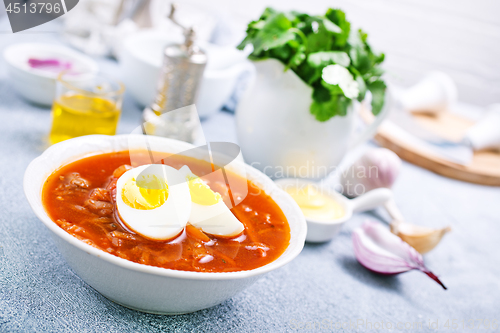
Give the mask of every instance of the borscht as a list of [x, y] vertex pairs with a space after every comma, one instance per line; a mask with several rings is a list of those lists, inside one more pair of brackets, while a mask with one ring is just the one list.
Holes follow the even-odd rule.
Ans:
[[[167, 160], [168, 168], [186, 171], [190, 192], [197, 215], [187, 214], [187, 224], [183, 225], [176, 231], [164, 233], [159, 237], [141, 230], [137, 219], [143, 218], [145, 224], [150, 217], [141, 213], [162, 206], [169, 198], [168, 185], [150, 190], [144, 190], [134, 184], [140, 180], [129, 176], [126, 181], [122, 178], [121, 192], [116, 189], [120, 178], [141, 165], [150, 163], [148, 152], [134, 152], [134, 166], [128, 151], [89, 156], [65, 165], [51, 174], [45, 182], [42, 193], [44, 207], [50, 218], [61, 228], [74, 237], [96, 248], [121, 258], [141, 264], [184, 271], [207, 272], [231, 272], [255, 269], [276, 260], [287, 249], [290, 239], [290, 228], [285, 216], [277, 204], [257, 185], [243, 178], [229, 193], [226, 184], [205, 178], [201, 181], [196, 176], [203, 177], [208, 162], [185, 156]], [[210, 211], [202, 209], [206, 203], [217, 203], [221, 209], [226, 211], [224, 217], [232, 226], [227, 236], [214, 231], [199, 218]], [[117, 196], [122, 202], [136, 210], [130, 219], [117, 209]], [[248, 192], [240, 203], [229, 209], [230, 194], [238, 196], [238, 192]]]

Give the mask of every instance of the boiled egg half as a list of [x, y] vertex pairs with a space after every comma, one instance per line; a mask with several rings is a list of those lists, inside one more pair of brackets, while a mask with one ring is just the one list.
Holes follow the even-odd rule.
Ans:
[[206, 233], [217, 236], [232, 237], [239, 235], [244, 229], [243, 224], [236, 218], [225, 204], [220, 194], [215, 192], [186, 166], [178, 170], [166, 165], [154, 164], [137, 167], [126, 172], [117, 180], [116, 191], [116, 202], [118, 214], [125, 225], [135, 232], [147, 238], [155, 240], [168, 240], [174, 238], [182, 232], [188, 222]]
[[126, 172], [117, 180], [116, 191], [116, 203], [119, 216], [126, 225], [135, 232], [147, 238], [157, 240], [167, 240], [175, 237], [182, 232], [190, 217], [192, 205], [189, 187], [184, 175], [176, 169], [169, 166], [157, 164], [139, 166]]

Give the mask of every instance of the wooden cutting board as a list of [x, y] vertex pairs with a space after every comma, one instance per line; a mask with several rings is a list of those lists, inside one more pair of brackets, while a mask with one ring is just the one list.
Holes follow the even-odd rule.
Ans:
[[[475, 153], [471, 164], [466, 166], [454, 163], [414, 146], [401, 141], [398, 137], [383, 127], [380, 127], [374, 139], [382, 146], [392, 150], [403, 159], [411, 163], [447, 177], [478, 184], [494, 186], [500, 186], [500, 153], [493, 151], [479, 151]], [[475, 122], [456, 114], [447, 112], [435, 115], [419, 114], [412, 114], [416, 121], [429, 130], [449, 140], [458, 141], [462, 138], [465, 132]], [[374, 116], [367, 112], [362, 112], [365, 121], [372, 121]]]

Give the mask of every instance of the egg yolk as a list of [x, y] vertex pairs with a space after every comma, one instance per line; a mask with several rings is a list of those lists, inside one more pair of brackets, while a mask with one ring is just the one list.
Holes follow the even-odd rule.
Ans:
[[196, 177], [188, 176], [187, 178], [192, 202], [202, 205], [208, 206], [213, 205], [217, 203], [222, 199], [220, 194], [211, 190], [211, 188], [203, 182], [200, 178]]
[[138, 186], [135, 178], [131, 178], [125, 182], [122, 192], [122, 198], [125, 204], [132, 208], [144, 210], [149, 210], [157, 208], [164, 204], [168, 197], [168, 185], [165, 180], [155, 175], [148, 175], [140, 179], [141, 188]]
[[297, 203], [301, 209], [305, 217], [320, 220], [334, 220], [342, 217], [345, 213], [343, 206], [330, 196], [321, 193], [311, 185], [304, 188], [294, 187], [284, 189]]

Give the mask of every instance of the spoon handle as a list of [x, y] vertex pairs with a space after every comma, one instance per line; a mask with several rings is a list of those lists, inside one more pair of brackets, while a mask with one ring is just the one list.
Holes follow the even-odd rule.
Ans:
[[355, 213], [370, 210], [385, 204], [387, 201], [392, 200], [392, 190], [385, 188], [379, 188], [370, 191], [356, 198], [351, 200], [353, 207], [353, 212]]
[[397, 206], [393, 198], [389, 199], [384, 205], [384, 206], [386, 210], [393, 220], [391, 224], [400, 222], [404, 222], [404, 218], [401, 212]]

